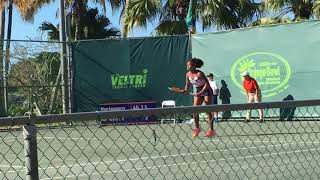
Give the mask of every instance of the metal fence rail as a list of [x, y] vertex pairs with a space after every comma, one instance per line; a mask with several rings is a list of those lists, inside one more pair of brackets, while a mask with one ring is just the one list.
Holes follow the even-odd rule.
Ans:
[[[167, 108], [106, 112], [97, 112], [6, 118], [0, 118], [0, 154], [0, 178], [15, 179], [156, 179], [320, 179], [320, 123], [319, 119], [320, 111], [320, 100], [309, 100], [307, 101], [297, 101], [209, 106]], [[216, 136], [212, 138], [204, 137], [207, 126], [205, 112], [219, 112], [220, 122], [214, 124]], [[148, 124], [135, 124], [117, 123], [113, 118], [128, 118], [147, 117], [157, 117], [155, 122]], [[190, 121], [195, 113], [200, 113], [202, 116], [200, 125], [202, 130], [197, 138], [191, 139], [191, 129], [193, 125]], [[263, 123], [258, 122], [256, 109], [263, 109], [265, 114]], [[248, 109], [252, 111], [252, 120], [245, 123], [245, 115]], [[98, 126], [101, 120], [108, 123], [104, 126]], [[174, 118], [179, 123], [171, 123]], [[162, 125], [158, 122], [167, 122]], [[160, 121], [164, 119], [168, 121]]]

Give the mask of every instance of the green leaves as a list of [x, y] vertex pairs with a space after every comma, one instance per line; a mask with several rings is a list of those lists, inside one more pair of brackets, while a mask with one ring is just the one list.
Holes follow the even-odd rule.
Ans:
[[257, 3], [253, 0], [240, 0], [242, 1], [236, 0], [199, 0], [197, 11], [201, 21], [203, 29], [208, 28], [214, 25], [219, 29], [230, 29], [248, 26], [251, 22], [260, 17], [261, 12], [260, 9], [261, 3]]
[[155, 29], [154, 34], [159, 36], [172, 35], [181, 34], [185, 34], [189, 31], [188, 30], [184, 21], [162, 21]]
[[310, 19], [313, 15], [319, 17], [319, 10], [318, 3], [319, 5], [319, 0], [265, 0], [264, 2], [267, 9], [275, 12], [279, 14], [275, 17], [282, 17], [287, 14], [289, 13], [293, 13], [294, 14], [294, 18], [293, 20], [299, 19], [300, 20], [306, 20]]
[[[92, 9], [88, 9], [86, 8], [81, 15], [80, 22], [81, 26], [80, 27], [81, 35], [80, 39], [101, 39], [114, 36], [120, 36], [120, 32], [117, 28], [113, 27], [112, 26], [110, 20], [103, 15], [98, 13], [100, 12], [96, 8]], [[58, 25], [57, 27], [52, 24], [48, 22], [43, 22], [41, 26], [38, 28], [42, 31], [47, 31], [49, 40], [59, 40], [59, 34]], [[71, 37], [74, 39], [75, 30], [76, 22], [71, 24]]]
[[146, 26], [146, 25], [148, 21], [152, 21], [156, 18], [160, 11], [161, 7], [161, 5], [160, 0], [130, 0], [126, 10], [125, 11], [123, 18], [123, 23], [127, 26], [129, 30], [133, 28], [133, 26]]
[[48, 39], [51, 40], [59, 40], [59, 32], [58, 27], [54, 26], [52, 23], [48, 22], [43, 22], [39, 28], [42, 31], [47, 31], [48, 33]]

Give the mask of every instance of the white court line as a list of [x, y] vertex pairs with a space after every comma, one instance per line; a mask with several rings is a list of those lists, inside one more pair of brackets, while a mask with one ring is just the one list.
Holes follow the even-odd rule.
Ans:
[[[69, 139], [78, 140], [80, 139], [88, 141], [88, 140], [95, 139], [99, 139], [97, 138], [92, 138], [88, 139], [82, 138], [72, 138], [66, 137], [68, 138], [60, 137], [53, 137], [48, 136], [44, 137], [38, 137], [38, 139], [52, 139], [56, 138], [61, 139]], [[251, 143], [256, 143], [254, 142], [261, 143], [277, 143], [288, 142], [286, 141], [270, 141], [264, 140], [262, 141], [256, 140], [254, 141], [242, 141], [240, 142]], [[213, 142], [211, 141], [217, 142], [222, 141], [219, 139], [196, 139], [193, 141]], [[128, 141], [137, 141], [137, 142], [141, 141], [145, 141], [149, 142], [150, 141], [154, 141], [152, 136], [151, 138], [147, 139], [148, 138], [136, 139], [131, 139]], [[161, 140], [167, 140], [171, 138], [169, 138], [161, 138]], [[233, 142], [235, 141], [229, 140], [227, 141], [229, 142]], [[158, 141], [163, 142], [163, 141], [158, 140]], [[313, 142], [317, 142], [319, 141], [315, 141]]]
[[[82, 137], [76, 138], [64, 137], [60, 137], [42, 136], [36, 138], [40, 140], [45, 139], [56, 139], [54, 138], [60, 139], [67, 140], [65, 139], [79, 140], [83, 140], [87, 141], [92, 140], [96, 140], [99, 138], [94, 138], [87, 139]], [[242, 142], [249, 143], [253, 143], [255, 142], [260, 143], [277, 143], [288, 142], [286, 141], [270, 141], [264, 140], [262, 141], [256, 140], [254, 141], [240, 141]], [[141, 141], [145, 141], [150, 142], [148, 141], [153, 141], [153, 137], [148, 138], [150, 139], [145, 138], [139, 139], [131, 139], [128, 141], [134, 141], [138, 142]], [[196, 139], [193, 141], [201, 141], [205, 142], [212, 141], [218, 142], [219, 141], [223, 141], [220, 139]], [[13, 142], [19, 140], [17, 139], [13, 139], [11, 140], [7, 140], [3, 142]], [[159, 139], [166, 140], [171, 139], [169, 138], [161, 138]], [[227, 140], [225, 141], [232, 142], [236, 142], [232, 140]], [[318, 141], [314, 141], [314, 142], [319, 143]], [[122, 140], [124, 139], [120, 139], [118, 140]], [[238, 141], [237, 139], [236, 141]]]
[[74, 138], [66, 137], [68, 138], [62, 137], [54, 137], [47, 136], [43, 137], [38, 137], [36, 138], [41, 140], [42, 139], [57, 139], [55, 138], [60, 139], [67, 140], [65, 139], [79, 140], [86, 140], [87, 141], [93, 139], [99, 139], [97, 138], [93, 138], [87, 139], [82, 137], [78, 138]]
[[[18, 169], [25, 167], [23, 166], [19, 166], [13, 165], [15, 166], [5, 165], [0, 165], [0, 167], [14, 168], [18, 168], [16, 169], [20, 168]], [[1, 171], [0, 173], [1, 175]], [[14, 170], [14, 172], [15, 172], [15, 171]]]
[[[92, 140], [96, 140], [99, 139], [94, 137], [92, 138], [85, 138], [81, 137], [77, 138], [63, 137], [58, 137], [44, 136], [40, 136], [39, 138], [39, 136], [36, 138], [40, 140], [45, 139], [60, 139], [65, 140], [69, 139], [74, 140], [86, 140], [84, 141]], [[127, 141], [138, 141], [136, 142], [143, 141], [154, 141], [153, 138], [153, 137], [148, 138], [150, 139], [145, 138], [139, 139], [131, 139]], [[15, 139], [10, 140], [6, 140], [3, 142], [8, 142], [6, 143], [22, 140], [21, 139], [17, 139], [17, 138]], [[220, 141], [218, 140], [202, 140], [205, 141]], [[169, 138], [160, 138], [163, 140], [167, 140], [171, 138]], [[126, 141], [128, 140], [121, 139], [117, 139], [120, 140]], [[196, 141], [198, 141], [197, 139]]]
[[17, 140], [18, 139], [13, 139], [11, 140], [6, 140], [3, 142], [8, 143], [13, 142]]
[[[37, 139], [56, 139], [54, 138], [61, 139], [65, 139], [80, 140], [86, 140], [86, 141], [94, 139], [99, 139], [97, 138], [92, 138], [88, 139], [84, 138], [80, 137], [82, 138], [74, 138], [66, 137], [68, 138], [62, 137], [57, 137], [43, 136], [45, 137], [40, 136], [40, 138], [38, 135]], [[22, 140], [17, 138], [16, 139], [8, 140], [3, 141], [5, 142], [12, 142]]]
[[[271, 147], [282, 146], [286, 146], [294, 144], [305, 144], [314, 143], [316, 142], [309, 141], [307, 142], [301, 142], [297, 143], [293, 142], [294, 143], [277, 144], [264, 146], [254, 146], [247, 148], [248, 147], [238, 148], [226, 149], [222, 150], [204, 151], [191, 153], [175, 154], [171, 155], [153, 156], [147, 156], [139, 158], [122, 159], [118, 160], [110, 161], [106, 161], [92, 162], [68, 165], [58, 166], [57, 167], [53, 166], [47, 167], [45, 170], [49, 169], [66, 168], [78, 166], [82, 166], [81, 167], [88, 165], [108, 164], [111, 164], [115, 162], [119, 163], [129, 161], [135, 161], [153, 159], [163, 158], [181, 156], [194, 155], [211, 153], [220, 152], [236, 151], [250, 149], [254, 149]], [[16, 168], [18, 168], [22, 170], [14, 171], [8, 171], [5, 173], [12, 173], [22, 171], [24, 171], [24, 169], [21, 169], [25, 166], [16, 166]], [[10, 167], [12, 166], [4, 165], [0, 165], [0, 167]], [[3, 174], [3, 172], [0, 172], [0, 174]], [[42, 170], [44, 169], [39, 169]]]
[[[43, 137], [37, 137], [37, 139], [56, 139], [54, 138], [61, 139], [66, 139], [79, 140], [83, 140], [87, 141], [92, 140], [97, 140], [99, 139], [94, 137], [92, 138], [85, 138], [81, 137], [79, 138], [75, 138], [65, 137], [67, 138], [63, 137], [55, 137], [45, 136]], [[143, 140], [151, 141], [149, 140], [154, 138], [152, 138], [152, 137], [148, 139], [144, 138], [146, 139], [131, 139], [128, 141], [138, 141], [136, 142]], [[123, 139], [122, 139], [118, 139], [120, 140], [127, 141]]]
[[217, 159], [217, 160], [202, 161], [196, 162], [194, 161], [190, 163], [174, 163], [169, 165], [151, 166], [139, 168], [134, 168], [126, 169], [122, 170], [122, 169], [115, 171], [107, 171], [103, 173], [93, 173], [89, 175], [88, 174], [72, 175], [61, 177], [45, 178], [41, 178], [42, 180], [53, 179], [62, 179], [74, 177], [84, 176], [88, 176], [97, 174], [100, 175], [114, 173], [124, 172], [135, 171], [148, 170], [157, 169], [165, 167], [179, 166], [184, 165], [198, 164], [205, 163], [221, 161], [225, 161], [242, 159], [258, 157], [263, 157], [277, 155], [285, 154], [298, 153], [313, 151], [316, 151], [320, 150], [320, 148], [316, 148], [318, 149], [307, 149], [303, 150], [287, 151], [278, 152], [274, 153], [258, 154], [259, 155], [244, 156], [234, 157]]

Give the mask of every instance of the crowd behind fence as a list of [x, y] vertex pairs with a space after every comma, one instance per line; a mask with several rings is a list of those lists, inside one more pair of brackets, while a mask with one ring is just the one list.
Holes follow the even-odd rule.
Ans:
[[[208, 106], [165, 108], [102, 112], [95, 112], [34, 116], [13, 117], [0, 119], [0, 144], [1, 148], [0, 161], [0, 178], [15, 179], [146, 179], [307, 179], [320, 179], [320, 152], [320, 124], [319, 120], [320, 106], [320, 100], [308, 100], [306, 101], [296, 101]], [[219, 123], [214, 124], [215, 134], [214, 138], [206, 138], [204, 135], [207, 128], [206, 116], [202, 116], [200, 125], [202, 130], [197, 138], [191, 139], [192, 120], [195, 113], [203, 115], [209, 112], [219, 112]], [[148, 116], [157, 118], [151, 123], [127, 124], [114, 121], [101, 126], [100, 121], [106, 121], [119, 118], [144, 118]], [[263, 109], [265, 113], [263, 122], [258, 121], [256, 109]], [[253, 118], [248, 122], [244, 121], [247, 110], [252, 110]], [[222, 116], [227, 112], [228, 116]]]

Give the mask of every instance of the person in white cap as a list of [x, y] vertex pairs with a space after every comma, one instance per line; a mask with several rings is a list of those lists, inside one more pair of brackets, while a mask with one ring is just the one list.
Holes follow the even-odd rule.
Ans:
[[[243, 82], [243, 87], [246, 93], [248, 101], [248, 103], [259, 102], [261, 102], [261, 91], [259, 86], [256, 80], [252, 77], [250, 75], [248, 71], [244, 71], [243, 74], [244, 79]], [[263, 113], [262, 109], [258, 109], [260, 122], [263, 122]], [[246, 122], [248, 122], [251, 118], [251, 110], [248, 110], [247, 113], [246, 118]]]

